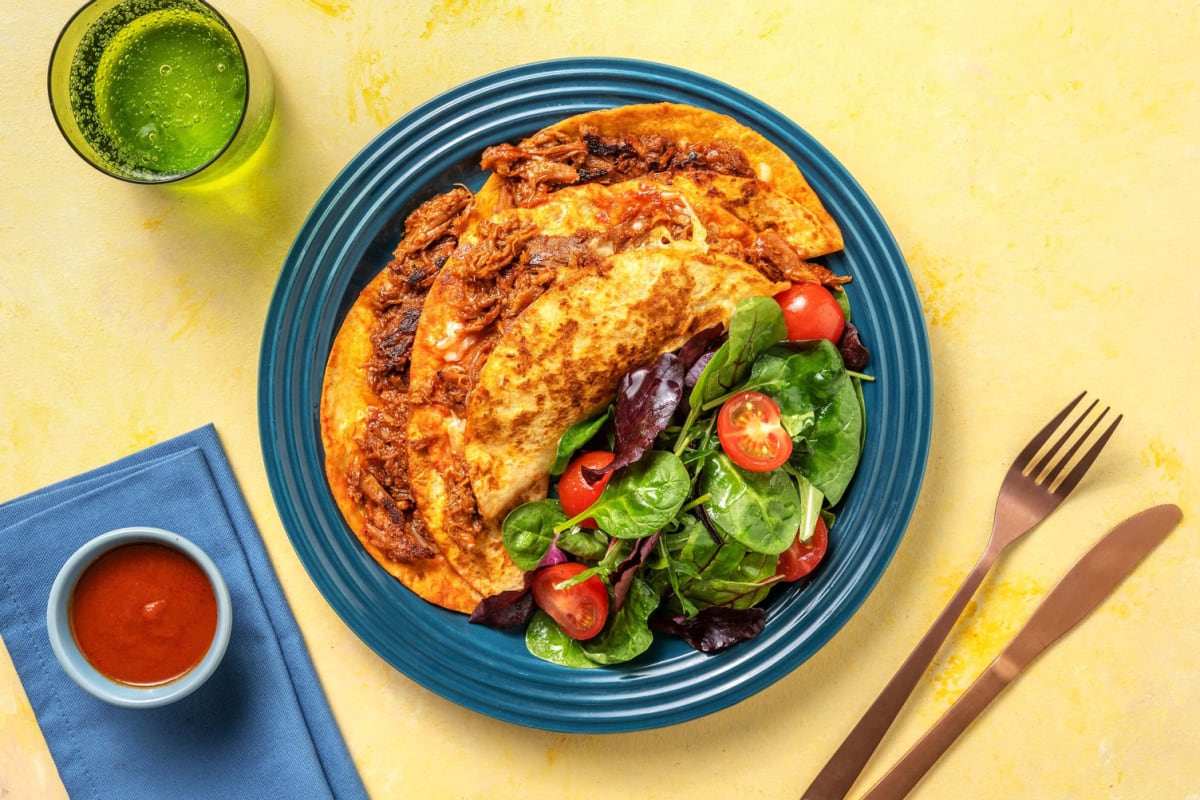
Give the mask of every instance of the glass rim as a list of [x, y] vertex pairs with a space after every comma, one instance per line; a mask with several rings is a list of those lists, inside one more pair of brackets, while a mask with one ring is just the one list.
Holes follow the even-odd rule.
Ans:
[[[69, 18], [60, 31], [52, 48], [47, 71], [47, 97], [55, 123], [63, 138], [82, 160], [104, 175], [129, 183], [140, 185], [164, 185], [179, 182], [196, 176], [216, 163], [229, 149], [242, 131], [251, 105], [251, 95], [250, 64], [246, 54], [246, 47], [231, 21], [206, 0], [162, 0], [166, 3], [194, 4], [203, 7], [213, 14], [217, 20], [233, 39], [246, 76], [246, 91], [237, 125], [222, 147], [208, 160], [192, 170], [168, 177], [145, 179], [119, 173], [105, 167], [99, 160], [82, 151], [65, 129], [61, 119], [59, 105], [55, 103], [54, 70], [64, 38], [79, 17], [91, 7], [107, 0], [88, 0]], [[129, 0], [116, 0], [109, 11]], [[67, 113], [74, 115], [67, 98]], [[73, 52], [69, 55], [74, 60]]]

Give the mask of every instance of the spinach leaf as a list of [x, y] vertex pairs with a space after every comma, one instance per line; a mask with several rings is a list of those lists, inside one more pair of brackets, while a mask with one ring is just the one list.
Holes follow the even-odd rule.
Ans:
[[772, 347], [758, 358], [744, 387], [769, 394], [779, 404], [782, 418], [795, 444], [790, 463], [797, 473], [808, 479], [831, 505], [839, 502], [856, 470], [862, 447], [864, 415], [857, 389], [845, 369], [839, 352], [829, 341], [819, 340]]
[[711, 496], [705, 508], [710, 518], [722, 533], [754, 551], [770, 555], [779, 555], [792, 544], [804, 514], [796, 484], [784, 471], [752, 472], [738, 468], [724, 453], [718, 453], [706, 462], [701, 473], [700, 492]]
[[609, 548], [609, 539], [602, 531], [573, 527], [558, 534], [557, 546], [564, 551], [586, 561], [596, 561], [603, 557]]
[[568, 520], [557, 500], [547, 499], [523, 504], [514, 509], [506, 517], [502, 525], [502, 540], [509, 555], [518, 567], [527, 571], [536, 569], [553, 544], [557, 532], [556, 527]]
[[692, 565], [676, 561], [671, 555], [666, 536], [659, 539], [658, 557], [652, 564], [650, 574], [657, 593], [670, 599], [685, 616], [694, 616], [698, 610], [697, 606], [691, 602], [682, 589], [683, 580], [698, 577], [698, 572]]
[[715, 353], [693, 390], [692, 399], [694, 406], [699, 391], [701, 406], [731, 391], [744, 380], [757, 356], [768, 348], [786, 339], [786, 326], [783, 314], [777, 302], [772, 297], [752, 297], [741, 301], [736, 308], [731, 320], [728, 339]]
[[663, 534], [661, 540], [667, 552], [669, 564], [677, 575], [684, 578], [696, 578], [714, 557], [722, 542], [715, 534], [710, 532], [698, 519], [690, 515], [686, 515], [682, 526], [678, 530]]
[[855, 391], [856, 398], [859, 406], [860, 414], [864, 421], [860, 433], [859, 447], [860, 451], [865, 447], [866, 435], [867, 431], [865, 422], [866, 414], [865, 400], [862, 385], [862, 381], [856, 378], [851, 378]]
[[659, 605], [660, 597], [645, 580], [634, 576], [624, 603], [597, 637], [580, 643], [587, 658], [596, 664], [605, 665], [629, 661], [647, 650], [653, 642], [653, 634], [648, 623], [649, 618]]
[[850, 322], [852, 317], [852, 312], [848, 295], [843, 287], [828, 287], [843, 313], [846, 322]]
[[550, 470], [550, 475], [557, 476], [563, 474], [570, 461], [571, 455], [592, 439], [609, 419], [613, 412], [611, 405], [604, 413], [590, 419], [580, 421], [569, 427], [560, 439], [555, 459]]
[[782, 311], [776, 301], [770, 297], [753, 297], [742, 300], [734, 310], [727, 340], [715, 351], [698, 377], [688, 398], [688, 417], [683, 426], [675, 449], [675, 453], [682, 453], [689, 440], [690, 429], [705, 405], [731, 392], [745, 380], [760, 353], [786, 339], [786, 326]]
[[577, 518], [558, 524], [559, 531], [586, 518], [594, 518], [601, 529], [616, 538], [625, 539], [643, 538], [658, 532], [675, 518], [690, 492], [690, 476], [678, 456], [666, 451], [651, 451], [639, 461], [615, 474], [598, 500]]
[[540, 610], [535, 612], [526, 629], [526, 646], [533, 655], [547, 661], [569, 667], [586, 668], [619, 663], [631, 660], [648, 649], [654, 638], [647, 621], [660, 602], [659, 596], [645, 580], [634, 577], [625, 602], [619, 610], [611, 616], [603, 631], [595, 638], [582, 642], [569, 638], [548, 614]]
[[583, 643], [569, 637], [547, 613], [539, 609], [535, 611], [525, 631], [525, 641], [528, 651], [535, 656], [549, 662], [571, 668], [590, 668], [599, 667], [598, 663], [589, 658], [582, 647]]
[[[689, 599], [703, 607], [722, 606], [733, 608], [749, 608], [763, 600], [774, 581], [768, 581], [775, 573], [775, 560], [772, 556], [769, 568], [760, 578], [756, 573], [753, 580], [734, 580], [719, 578], [703, 578], [690, 582], [685, 590]], [[766, 565], [766, 555], [749, 552], [747, 558], [752, 559], [748, 567]], [[746, 564], [746, 558], [741, 563]]]
[[816, 527], [817, 522], [821, 515], [824, 502], [824, 498], [820, 491], [806, 478], [789, 465], [785, 465], [785, 470], [791, 475], [797, 484], [801, 501], [802, 517], [798, 530], [798, 534], [803, 542], [809, 542]]

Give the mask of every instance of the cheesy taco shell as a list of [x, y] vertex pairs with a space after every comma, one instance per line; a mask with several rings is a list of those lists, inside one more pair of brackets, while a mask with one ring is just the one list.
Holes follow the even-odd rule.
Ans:
[[370, 426], [388, 426], [386, 415], [390, 409], [371, 388], [365, 367], [374, 349], [370, 336], [376, 318], [370, 302], [387, 276], [383, 272], [362, 292], [362, 299], [351, 308], [335, 338], [325, 372], [320, 411], [321, 431], [325, 454], [325, 469], [331, 493], [351, 532], [381, 567], [420, 597], [445, 608], [470, 613], [482, 597], [440, 553], [406, 537], [400, 544], [387, 532], [397, 524], [411, 526], [415, 508], [399, 508], [396, 500], [366, 466], [363, 445]]
[[797, 165], [781, 149], [758, 132], [726, 115], [684, 104], [658, 103], [623, 106], [576, 115], [543, 129], [519, 142], [494, 146], [484, 151], [481, 166], [493, 172], [477, 195], [477, 211], [483, 217], [512, 206], [527, 207], [543, 202], [545, 196], [566, 186], [593, 182], [611, 184], [657, 172], [711, 171], [734, 177], [754, 178], [792, 198], [807, 209], [821, 230], [806, 258], [835, 252], [843, 248], [842, 233]]

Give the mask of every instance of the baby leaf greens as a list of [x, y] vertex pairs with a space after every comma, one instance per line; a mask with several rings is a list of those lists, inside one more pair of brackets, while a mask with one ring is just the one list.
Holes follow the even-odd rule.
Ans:
[[655, 622], [655, 628], [681, 638], [694, 648], [705, 653], [719, 652], [737, 643], [758, 635], [765, 625], [766, 613], [761, 607], [735, 608], [714, 605], [704, 608], [691, 618], [681, 615], [664, 618]]
[[689, 397], [689, 412], [678, 439], [675, 451], [680, 454], [689, 443], [689, 437], [701, 412], [715, 400], [733, 393], [749, 372], [758, 354], [786, 338], [786, 327], [781, 309], [772, 298], [759, 297], [746, 299], [738, 305], [732, 318], [728, 338], [711, 356], [696, 380]]
[[579, 422], [571, 426], [561, 437], [555, 459], [549, 473], [555, 476], [563, 474], [573, 453], [579, 449], [597, 434], [612, 415], [613, 411], [611, 407], [605, 413], [594, 418]]
[[615, 475], [597, 502], [577, 519], [562, 523], [558, 527], [562, 529], [583, 519], [594, 518], [602, 529], [617, 538], [642, 538], [654, 534], [675, 518], [687, 498], [690, 487], [690, 476], [679, 457], [670, 452], [652, 451], [641, 460]]
[[545, 611], [535, 611], [526, 629], [526, 645], [530, 652], [542, 659], [568, 667], [591, 668], [628, 661], [643, 653], [652, 643], [653, 635], [648, 622], [660, 602], [659, 595], [643, 580], [635, 578], [626, 603], [610, 620], [606, 628], [598, 637], [585, 641], [578, 641], [569, 637]]
[[715, 536], [701, 519], [693, 518], [686, 521], [682, 528], [663, 537], [671, 574], [668, 578], [675, 592], [668, 599], [669, 606], [690, 616], [695, 614], [700, 606], [720, 605], [735, 608], [746, 608], [754, 605], [763, 598], [772, 583], [776, 567], [776, 558], [772, 555], [757, 553], [736, 541]]
[[665, 353], [652, 367], [636, 369], [626, 374], [619, 385], [615, 409], [615, 459], [602, 469], [583, 467], [583, 476], [590, 484], [600, 480], [603, 475], [634, 463], [651, 447], [656, 437], [669, 424], [682, 398], [684, 375], [684, 368], [679, 357], [672, 353]]
[[787, 549], [793, 541], [804, 514], [795, 480], [781, 469], [768, 472], [751, 472], [737, 468], [724, 453], [717, 453], [707, 460], [702, 470], [700, 484], [702, 493], [709, 497], [706, 507], [709, 518], [722, 534], [741, 543], [753, 551], [770, 555], [777, 555]]
[[827, 340], [777, 346], [768, 350], [755, 362], [745, 388], [760, 391], [773, 397], [779, 405], [783, 422], [796, 444], [791, 462], [798, 472], [809, 480], [833, 504], [839, 502], [856, 469], [861, 447], [862, 415], [856, 389], [845, 369], [837, 348]]
[[[508, 626], [525, 623], [527, 648], [536, 656], [569, 667], [595, 667], [634, 659], [650, 646], [655, 629], [677, 635], [702, 652], [714, 653], [759, 634], [767, 620], [761, 605], [777, 583], [798, 578], [779, 566], [810, 541], [822, 518], [828, 526], [855, 473], [865, 437], [862, 381], [867, 352], [852, 325], [845, 326], [850, 342], [789, 341], [783, 312], [774, 298], [753, 298], [738, 304], [726, 333], [720, 326], [700, 331], [677, 353], [667, 353], [650, 365], [632, 365], [609, 411], [571, 426], [562, 436], [551, 474], [560, 475], [582, 451], [613, 451], [613, 462], [602, 468], [582, 466], [582, 480], [591, 485], [607, 480], [597, 499], [585, 510], [570, 518], [556, 497], [523, 505], [510, 512], [503, 525], [503, 542], [514, 562], [531, 575], [552, 575], [547, 565], [570, 559], [576, 576], [556, 586], [563, 592], [584, 582], [602, 581], [610, 599], [607, 619], [599, 634], [579, 641], [518, 591], [485, 601], [471, 621]], [[764, 394], [778, 406], [782, 435], [791, 439], [791, 457], [754, 472], [738, 466], [723, 450], [716, 424], [719, 410], [731, 397], [747, 391]], [[835, 296], [849, 319], [846, 293], [835, 290]], [[847, 371], [843, 353], [854, 355], [854, 371]]]
[[557, 538], [556, 528], [568, 520], [560, 505], [556, 500], [544, 500], [524, 504], [515, 509], [505, 519], [502, 529], [502, 539], [507, 550], [516, 565], [526, 571], [534, 570], [540, 565]]

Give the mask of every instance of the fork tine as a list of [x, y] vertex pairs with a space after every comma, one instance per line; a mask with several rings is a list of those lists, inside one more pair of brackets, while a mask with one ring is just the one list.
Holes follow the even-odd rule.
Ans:
[[1042, 429], [1032, 439], [1022, 450], [1015, 459], [1014, 465], [1023, 470], [1029, 463], [1080, 401], [1086, 394], [1086, 390], [1073, 400], [1061, 411]]
[[[1068, 441], [1079, 426], [1091, 413], [1099, 401], [1095, 399], [1087, 408], [1070, 426], [1065, 433], [1060, 436], [1036, 466], [1030, 470], [1029, 476], [1036, 480], [1051, 462], [1061, 447]], [[1078, 441], [1073, 449], [1067, 455], [1064, 460], [1068, 459], [1072, 456], [1082, 440], [1086, 438], [1091, 432], [1090, 428], [1088, 433]], [[1101, 413], [1101, 418], [1107, 410]], [[1093, 423], [1093, 430], [1096, 425]]]
[[[1076, 440], [1068, 451], [1039, 482], [1047, 486], [1051, 486], [1079, 449], [1089, 438], [1107, 414], [1111, 408], [1105, 407], [1083, 434]], [[1094, 402], [1083, 415], [1059, 441], [1055, 446], [1054, 451], [1059, 448], [1093, 409], [1097, 403]], [[1049, 456], [1039, 466], [1039, 471], [1044, 468]], [[1040, 472], [1036, 471], [1030, 475], [1037, 478]]]
[[1074, 468], [1052, 492], [1057, 496], [1063, 499], [1073, 490], [1096, 459], [1100, 452], [1114, 432], [1123, 418], [1123, 414], [1118, 416], [1087, 453]]

